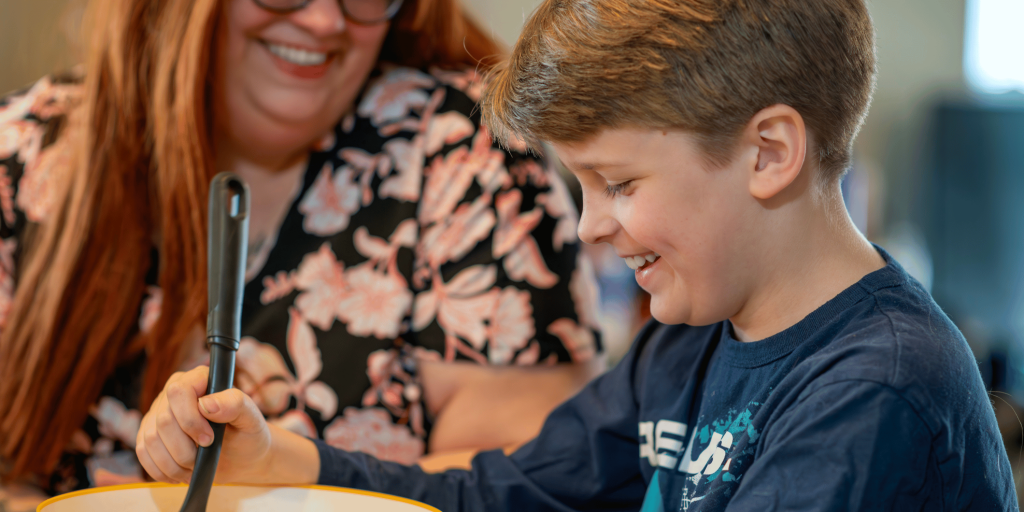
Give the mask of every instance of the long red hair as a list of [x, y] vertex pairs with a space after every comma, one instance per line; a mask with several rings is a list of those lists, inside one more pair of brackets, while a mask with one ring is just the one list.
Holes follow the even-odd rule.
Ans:
[[[206, 196], [213, 169], [210, 136], [209, 81], [214, 32], [220, 12], [218, 0], [91, 0], [82, 26], [87, 27], [84, 96], [66, 126], [75, 136], [72, 164], [62, 170], [59, 206], [45, 223], [30, 226], [16, 293], [0, 343], [0, 454], [6, 463], [6, 478], [50, 473], [117, 365], [145, 352], [148, 357], [140, 404], [145, 411], [182, 360], [187, 335], [204, 322], [206, 306]], [[492, 65], [503, 49], [466, 16], [456, 0], [406, 0], [385, 41], [380, 58], [408, 66], [467, 67]], [[154, 246], [159, 257], [158, 282], [163, 294], [160, 318], [145, 335], [136, 328]]]

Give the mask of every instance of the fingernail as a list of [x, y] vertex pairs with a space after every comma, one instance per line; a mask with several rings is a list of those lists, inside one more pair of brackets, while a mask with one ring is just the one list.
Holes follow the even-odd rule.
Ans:
[[213, 438], [209, 435], [204, 433], [199, 435], [199, 442], [200, 446], [204, 447], [208, 447], [212, 442]]
[[215, 399], [211, 397], [208, 396], [200, 398], [199, 402], [200, 406], [206, 413], [211, 414], [215, 413], [219, 411], [219, 405]]

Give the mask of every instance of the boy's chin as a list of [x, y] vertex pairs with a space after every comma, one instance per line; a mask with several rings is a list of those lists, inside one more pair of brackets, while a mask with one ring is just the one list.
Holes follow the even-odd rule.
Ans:
[[656, 296], [652, 296], [651, 301], [650, 309], [652, 317], [661, 324], [672, 325], [685, 324], [693, 326], [699, 326], [710, 325], [724, 320], [724, 318], [718, 318], [717, 315], [701, 314], [693, 309], [690, 303], [684, 299], [682, 300], [676, 298], [660, 299]]
[[691, 309], [688, 304], [680, 304], [680, 300], [674, 300], [652, 296], [650, 307], [650, 311], [653, 318], [660, 323], [669, 325], [684, 324], [691, 324]]

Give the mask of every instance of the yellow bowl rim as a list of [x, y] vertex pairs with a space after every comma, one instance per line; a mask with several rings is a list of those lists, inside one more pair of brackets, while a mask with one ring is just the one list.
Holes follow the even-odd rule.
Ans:
[[[396, 501], [417, 506], [432, 512], [442, 512], [438, 509], [411, 499], [381, 493], [357, 489], [318, 485], [308, 485], [296, 486], [265, 484], [214, 484], [215, 487], [230, 487], [297, 488], [364, 495]], [[36, 508], [37, 512], [42, 512], [44, 507], [63, 500], [85, 495], [103, 492], [147, 488], [187, 487], [187, 484], [172, 484], [157, 482], [139, 483], [90, 488], [59, 495], [45, 501]]]

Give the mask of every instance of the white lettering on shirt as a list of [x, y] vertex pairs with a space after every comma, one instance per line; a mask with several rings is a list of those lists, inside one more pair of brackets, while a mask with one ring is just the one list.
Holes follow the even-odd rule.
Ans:
[[[678, 460], [678, 455], [682, 447], [682, 440], [687, 431], [687, 425], [682, 423], [669, 420], [659, 420], [656, 425], [654, 421], [639, 422], [640, 457], [647, 459], [652, 466], [670, 469], [674, 468]], [[678, 436], [678, 439], [669, 436]]]

